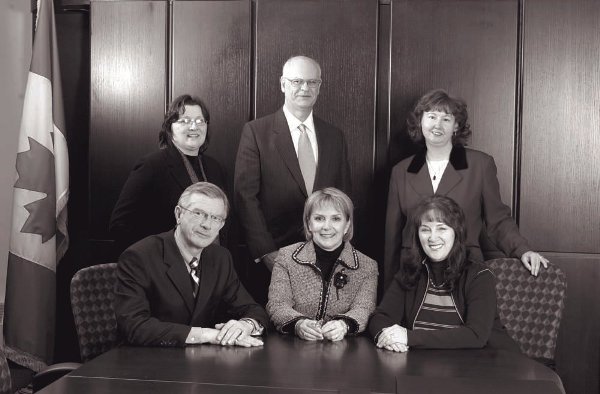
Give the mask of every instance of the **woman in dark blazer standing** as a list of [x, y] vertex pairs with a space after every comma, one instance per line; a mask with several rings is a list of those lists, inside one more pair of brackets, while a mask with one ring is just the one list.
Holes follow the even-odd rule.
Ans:
[[175, 225], [174, 210], [180, 195], [188, 186], [199, 181], [209, 181], [226, 191], [226, 184], [221, 166], [216, 160], [204, 154], [209, 142], [209, 113], [201, 99], [186, 94], [178, 97], [171, 104], [165, 116], [159, 136], [159, 150], [144, 157], [134, 166], [122, 190], [111, 216], [109, 230], [116, 243], [118, 253], [137, 241], [149, 235], [156, 234], [172, 229]]
[[407, 121], [409, 137], [423, 148], [418, 153], [398, 163], [392, 170], [389, 189], [386, 219], [384, 269], [384, 288], [388, 287], [399, 268], [404, 250], [411, 246], [407, 218], [422, 199], [434, 195], [444, 195], [455, 200], [465, 213], [467, 233], [466, 243], [469, 259], [473, 261], [484, 261], [478, 239], [484, 226], [491, 241], [508, 256], [520, 258], [525, 266], [533, 275], [537, 275], [541, 265], [547, 266], [548, 260], [531, 250], [526, 239], [520, 235], [517, 225], [512, 218], [510, 208], [501, 201], [496, 165], [493, 158], [485, 153], [464, 147], [471, 134], [466, 104], [463, 100], [450, 97], [444, 90], [434, 90], [421, 97]]

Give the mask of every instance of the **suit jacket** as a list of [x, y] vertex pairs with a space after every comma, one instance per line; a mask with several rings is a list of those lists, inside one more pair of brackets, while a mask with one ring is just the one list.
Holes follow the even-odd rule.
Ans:
[[[234, 192], [237, 211], [246, 235], [246, 241], [253, 258], [259, 258], [284, 246], [304, 240], [302, 218], [304, 203], [308, 196], [287, 122], [282, 108], [275, 113], [248, 123], [243, 128], [235, 165]], [[351, 183], [346, 144], [342, 131], [315, 116], [314, 122], [318, 146], [318, 161], [313, 191], [326, 187], [337, 187], [350, 195]]]
[[[117, 243], [118, 252], [122, 252], [127, 247], [147, 236], [160, 233], [172, 229], [175, 225], [174, 209], [182, 192], [191, 184], [191, 180], [178, 150], [174, 147], [169, 147], [152, 153], [142, 158], [133, 168], [121, 192], [111, 216], [109, 228], [110, 233]], [[207, 155], [202, 155], [202, 162], [208, 181], [213, 183], [225, 190], [226, 183], [221, 167], [217, 161]]]
[[148, 237], [134, 244], [120, 256], [118, 264], [115, 306], [118, 328], [128, 343], [136, 345], [161, 346], [183, 346], [192, 327], [214, 327], [215, 323], [225, 322], [225, 316], [237, 319], [244, 317], [253, 318], [267, 328], [268, 318], [263, 308], [256, 304], [240, 282], [234, 269], [231, 254], [223, 247], [213, 244], [204, 249], [201, 255], [201, 269], [198, 296], [194, 298], [190, 275], [185, 267], [185, 263], [175, 241], [173, 230]]
[[[520, 258], [522, 254], [530, 249], [526, 239], [521, 236], [511, 214], [510, 208], [501, 201], [496, 165], [492, 157], [482, 152], [455, 145], [451, 153], [449, 162], [439, 184], [436, 194], [450, 197], [463, 209], [466, 221], [467, 235], [466, 243], [469, 253], [469, 258], [475, 261], [483, 261], [483, 256], [479, 244], [479, 238], [484, 226], [490, 239], [507, 255]], [[386, 217], [384, 271], [384, 289], [388, 287], [400, 265], [402, 249], [411, 248], [411, 230], [407, 224], [408, 218], [418, 203], [424, 198], [434, 194], [426, 162], [426, 152], [424, 150], [400, 162], [393, 169], [391, 174]]]

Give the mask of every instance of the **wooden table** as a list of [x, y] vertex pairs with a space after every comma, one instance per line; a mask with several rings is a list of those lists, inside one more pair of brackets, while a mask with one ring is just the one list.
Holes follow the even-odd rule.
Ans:
[[424, 350], [412, 349], [404, 355], [378, 349], [368, 337], [348, 338], [338, 343], [324, 342], [307, 342], [296, 338], [271, 334], [265, 338], [265, 347], [251, 349], [210, 345], [182, 348], [162, 348], [120, 347], [107, 352], [42, 390], [41, 394], [62, 393], [114, 394], [129, 393], [285, 393], [414, 393], [479, 393], [542, 394], [564, 393], [560, 379], [552, 370], [524, 356], [507, 352], [488, 349], [472, 350]]

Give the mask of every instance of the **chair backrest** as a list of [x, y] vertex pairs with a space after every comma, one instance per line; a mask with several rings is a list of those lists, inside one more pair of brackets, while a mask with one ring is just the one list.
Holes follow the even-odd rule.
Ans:
[[497, 302], [499, 314], [511, 337], [517, 342], [524, 353], [533, 358], [553, 360], [566, 292], [566, 276], [560, 268], [550, 263], [547, 269], [541, 268], [537, 277], [530, 274], [519, 259], [511, 258], [500, 258], [487, 261], [488, 266], [492, 269], [496, 277]]
[[114, 290], [116, 282], [116, 263], [111, 263], [92, 266], [79, 270], [72, 279], [70, 288], [71, 294], [71, 304], [74, 317], [82, 361], [85, 362], [112, 348], [117, 344], [118, 336], [116, 317], [114, 307]]

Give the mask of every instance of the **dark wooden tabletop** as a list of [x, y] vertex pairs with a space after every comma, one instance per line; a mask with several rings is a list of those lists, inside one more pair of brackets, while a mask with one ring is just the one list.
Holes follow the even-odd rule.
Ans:
[[522, 355], [489, 349], [467, 350], [426, 350], [412, 349], [403, 354], [377, 349], [369, 337], [348, 338], [340, 342], [308, 342], [296, 338], [271, 334], [265, 338], [265, 346], [258, 348], [223, 347], [211, 345], [182, 348], [162, 348], [120, 347], [103, 354], [40, 392], [44, 394], [98, 393], [167, 393], [172, 394], [187, 393], [326, 393], [330, 392], [351, 393], [422, 393], [442, 391], [446, 393], [542, 393], [547, 394], [564, 392], [559, 377], [550, 369]]

